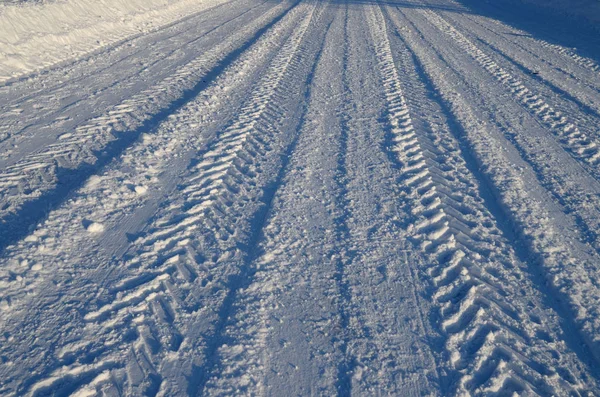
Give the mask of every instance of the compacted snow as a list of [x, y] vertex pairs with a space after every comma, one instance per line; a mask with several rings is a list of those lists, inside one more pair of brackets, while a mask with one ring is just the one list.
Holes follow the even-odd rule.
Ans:
[[[293, 395], [491, 395], [590, 396], [600, 394], [600, 38], [574, 25], [547, 26], [524, 8], [474, 0], [313, 0], [133, 1], [145, 6], [103, 23], [89, 24], [73, 10], [100, 2], [66, 0], [0, 8], [0, 241], [0, 395], [60, 396]], [[74, 16], [59, 26], [36, 23], [50, 9]], [[8, 17], [36, 26], [37, 32], [1, 24]]]

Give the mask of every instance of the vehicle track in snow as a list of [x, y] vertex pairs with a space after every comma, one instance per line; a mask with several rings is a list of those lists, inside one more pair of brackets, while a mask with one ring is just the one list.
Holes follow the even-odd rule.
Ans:
[[[223, 340], [216, 353], [218, 362], [204, 388], [204, 394], [211, 395], [227, 394], [235, 390], [245, 393], [296, 393], [336, 394], [337, 362], [343, 359], [335, 331], [330, 336], [326, 328], [342, 333], [338, 289], [335, 285], [338, 228], [336, 224], [336, 208], [331, 196], [322, 192], [336, 192], [339, 188], [337, 184], [340, 128], [339, 114], [343, 90], [339, 76], [343, 71], [343, 62], [331, 63], [332, 58], [343, 59], [343, 19], [338, 11], [328, 30], [323, 49], [313, 68], [307, 94], [308, 103], [301, 121], [298, 140], [265, 225], [263, 239], [251, 264], [253, 271], [252, 283], [239, 291], [232, 313], [223, 332]], [[301, 215], [307, 220], [296, 226], [304, 238], [298, 241], [290, 227]], [[294, 307], [297, 311], [287, 318], [287, 307]], [[271, 341], [268, 334], [278, 334], [278, 340]], [[284, 384], [279, 382], [280, 376], [290, 380]], [[314, 340], [307, 340], [306, 334], [314, 335]], [[303, 298], [299, 308], [297, 300], [299, 296]], [[322, 288], [310, 288], [316, 284]]]
[[[597, 107], [597, 95], [600, 88], [598, 81], [600, 66], [591, 59], [579, 56], [571, 50], [530, 36], [521, 31], [504, 26], [509, 32], [495, 30], [488, 25], [499, 27], [494, 20], [471, 15], [461, 20], [454, 18], [448, 14], [443, 14], [445, 18], [450, 18], [456, 27], [461, 26], [461, 32], [470, 34], [483, 44], [489, 46], [523, 68], [527, 70], [530, 75], [542, 79], [546, 82], [560, 88], [567, 94], [577, 98], [586, 105], [593, 108]], [[582, 92], [573, 90], [575, 84]], [[556, 53], [562, 55], [557, 57]]]
[[457, 44], [462, 49], [473, 58], [508, 89], [513, 96], [533, 114], [538, 118], [541, 123], [556, 135], [571, 153], [579, 160], [592, 166], [597, 165], [600, 160], [600, 149], [597, 138], [589, 136], [581, 132], [577, 125], [570, 121], [568, 116], [564, 115], [545, 102], [542, 97], [531, 90], [520, 80], [512, 75], [500, 66], [456, 29], [433, 11], [422, 11], [440, 31], [450, 36]]
[[[513, 249], [496, 226], [497, 222], [479, 195], [481, 182], [473, 178], [465, 164], [465, 154], [460, 154], [460, 148], [448, 126], [440, 130], [433, 128], [428, 136], [415, 129], [410, 108], [402, 94], [401, 83], [394, 70], [391, 52], [381, 47], [382, 64], [388, 65], [385, 84], [389, 105], [391, 151], [396, 154], [408, 197], [416, 202], [407, 206], [416, 219], [407, 227], [412, 238], [424, 251], [426, 260], [432, 262], [431, 267], [425, 270], [430, 279], [432, 299], [437, 306], [438, 326], [445, 339], [446, 356], [443, 361], [450, 362], [450, 371], [458, 371], [457, 389], [449, 389], [450, 393], [516, 393], [531, 392], [541, 395], [588, 389], [588, 384], [579, 384], [577, 374], [570, 373], [572, 356], [563, 363], [558, 361], [551, 365], [555, 372], [552, 376], [543, 365], [556, 356], [556, 346], [548, 348], [548, 340], [540, 340], [539, 335], [547, 335], [549, 340], [558, 341], [562, 336], [547, 332], [557, 326], [545, 314], [532, 316], [529, 309], [538, 305], [539, 297], [525, 281], [526, 277]], [[386, 27], [381, 15], [370, 25]], [[568, 351], [563, 342], [560, 357]], [[455, 384], [450, 374], [447, 385]], [[415, 113], [428, 115], [432, 113], [420, 111]], [[384, 44], [385, 37], [377, 41]], [[509, 295], [512, 301], [505, 302]]]
[[218, 44], [183, 66], [168, 77], [108, 110], [104, 114], [76, 127], [74, 131], [60, 135], [57, 141], [42, 148], [0, 171], [1, 202], [0, 219], [1, 250], [27, 232], [30, 226], [38, 222], [52, 206], [59, 204], [70, 192], [80, 186], [90, 176], [132, 144], [138, 136], [162, 120], [196, 94], [218, 75], [224, 66], [255, 41], [266, 29], [283, 16], [292, 3], [282, 3], [251, 22]]
[[[505, 4], [495, 3], [485, 3], [481, 9], [474, 7], [470, 10], [472, 14], [469, 19], [475, 18], [481, 21], [499, 33], [511, 36], [515, 42], [521, 42], [533, 52], [542, 53], [547, 49], [553, 53], [547, 55], [547, 60], [551, 62], [561, 62], [560, 57], [564, 60], [570, 58], [571, 63], [566, 63], [566, 69], [569, 70], [579, 65], [594, 73], [600, 71], [598, 63], [599, 59], [597, 50], [598, 40], [597, 30], [582, 25], [581, 30], [575, 29], [567, 23], [563, 26], [557, 22], [556, 16], [550, 16], [549, 20], [542, 18], [532, 18], [531, 11], [520, 10], [524, 15], [515, 15], [514, 22], [507, 18], [515, 10]], [[590, 83], [589, 75], [583, 73], [580, 80], [588, 80], [583, 83]], [[473, 4], [468, 0], [460, 2], [466, 9]]]
[[[130, 394], [180, 393], [181, 383], [169, 381], [183, 377], [186, 371], [192, 371], [192, 377], [201, 377], [203, 373], [195, 368], [194, 362], [207, 360], [213, 345], [211, 334], [219, 331], [219, 316], [226, 312], [230, 296], [245, 276], [243, 261], [248, 252], [239, 245], [249, 244], [257, 232], [251, 220], [260, 215], [263, 200], [268, 200], [269, 185], [273, 179], [280, 156], [292, 137], [278, 133], [278, 129], [294, 123], [296, 101], [289, 102], [282, 93], [294, 91], [305, 68], [303, 52], [312, 50], [311, 46], [305, 48], [303, 37], [309, 25], [318, 23], [320, 11], [309, 11], [315, 5], [302, 5], [303, 15], [287, 42], [280, 50], [235, 119], [222, 131], [218, 133], [215, 141], [202, 151], [180, 186], [182, 199], [168, 206], [164, 217], [158, 216], [146, 234], [133, 244], [136, 257], [117, 266], [132, 270], [135, 275], [121, 280], [108, 289], [99, 300], [108, 302], [84, 316], [90, 335], [105, 335], [105, 339], [114, 339], [110, 345], [98, 346], [75, 343], [73, 347], [76, 351], [87, 351], [96, 356], [96, 366], [73, 364], [70, 369], [63, 368], [34, 386], [35, 394], [54, 388], [74, 376], [88, 387], [127, 389]], [[105, 380], [106, 364], [118, 362], [127, 359], [127, 367]], [[170, 371], [170, 361], [178, 354], [189, 357], [178, 361], [185, 366], [181, 371]], [[119, 347], [124, 344], [133, 346], [128, 356], [123, 357]], [[236, 230], [231, 229], [235, 209], [239, 218]], [[202, 223], [201, 236], [192, 235]], [[173, 216], [175, 207], [181, 206], [181, 214]], [[190, 381], [188, 386], [191, 391], [199, 386]], [[95, 380], [89, 383], [90, 372], [94, 373]], [[187, 326], [191, 335], [182, 333]], [[67, 346], [66, 351], [73, 354]]]
[[[380, 101], [376, 77], [363, 81], [363, 72], [373, 66], [373, 55], [369, 53], [372, 44], [361, 8], [349, 4], [346, 17], [340, 10], [330, 30], [328, 42], [316, 68], [304, 128], [284, 186], [276, 197], [273, 212], [268, 222], [260, 256], [255, 261], [256, 273], [253, 283], [243, 292], [236, 306], [237, 310], [227, 329], [228, 342], [219, 351], [221, 363], [207, 387], [206, 395], [226, 395], [238, 389], [248, 394], [367, 394], [387, 393], [407, 395], [416, 391], [431, 392], [436, 375], [430, 375], [432, 361], [427, 347], [413, 339], [412, 335], [425, 332], [416, 309], [417, 303], [406, 279], [403, 268], [409, 260], [396, 240], [392, 224], [396, 205], [387, 194], [392, 189], [393, 171], [378, 143], [385, 138], [366, 103]], [[417, 318], [399, 316], [395, 309], [399, 303]], [[303, 239], [294, 238], [294, 230], [301, 230]], [[370, 199], [367, 191], [376, 195]]]
[[[587, 226], [596, 219], [590, 215], [595, 209], [593, 197], [597, 181], [581, 173], [579, 168], [569, 159], [568, 153], [560, 150], [553, 141], [547, 139], [548, 133], [532, 124], [514, 117], [520, 111], [508, 102], [503, 103], [497, 102], [498, 90], [488, 97], [488, 93], [466, 79], [467, 91], [475, 91], [480, 98], [471, 101], [472, 105], [485, 98], [486, 104], [493, 107], [495, 112], [491, 113], [487, 110], [479, 110], [489, 114], [483, 117], [498, 125], [501, 133], [494, 138], [505, 134], [520, 154], [508, 152], [505, 160], [487, 163], [482, 160], [483, 153], [476, 154], [491, 174], [502, 170], [505, 176], [495, 175], [494, 188], [504, 190], [501, 201], [509, 210], [510, 217], [514, 220], [516, 229], [524, 233], [523, 238], [535, 248], [529, 253], [530, 257], [537, 256], [544, 266], [546, 280], [552, 287], [546, 292], [553, 296], [559, 296], [568, 323], [575, 322], [580, 330], [582, 339], [590, 348], [594, 356], [598, 357], [595, 335], [595, 330], [598, 326], [593, 314], [599, 292], [593, 277], [588, 279], [588, 272], [594, 274], [600, 262], [597, 251], [591, 248], [588, 239], [596, 228]], [[588, 197], [588, 204], [568, 207], [578, 197]], [[456, 64], [456, 57], [444, 48], [440, 50], [445, 58]], [[501, 141], [485, 143], [488, 147], [509, 148]], [[411, 15], [412, 21], [422, 21], [419, 13]], [[471, 68], [471, 75], [484, 77], [475, 68]], [[453, 66], [453, 70], [468, 70], [468, 66]], [[504, 183], [511, 179], [523, 185], [508, 185]], [[429, 27], [421, 22], [420, 29], [430, 33]], [[532, 198], [517, 198], [518, 191]], [[471, 143], [481, 143], [480, 139], [470, 138]], [[511, 131], [523, 131], [528, 133], [515, 134]], [[507, 161], [513, 164], [508, 171]], [[542, 160], [542, 165], [531, 158]], [[530, 139], [528, 146], [522, 145]], [[530, 171], [535, 172], [535, 177], [531, 176]], [[537, 187], [533, 180], [539, 180]], [[482, 70], [488, 71], [483, 64]], [[581, 299], [583, 293], [587, 298]]]
[[[25, 259], [40, 246], [44, 246], [50, 256], [52, 252], [59, 253], [60, 245], [65, 243], [55, 240], [59, 236], [65, 240], [82, 238], [78, 228], [69, 229], [67, 225], [61, 225], [60, 220], [67, 216], [71, 217], [70, 224], [85, 224], [85, 217], [102, 219], [105, 226], [123, 240], [128, 229], [123, 223], [123, 219], [132, 218], [133, 223], [137, 221], [136, 208], [148, 201], [163, 199], [175, 191], [175, 186], [163, 186], [164, 181], [175, 178], [175, 183], [197, 152], [215, 139], [216, 132], [223, 127], [241, 106], [245, 92], [256, 83], [251, 80], [260, 75], [290, 32], [298, 13], [294, 12], [294, 17], [281, 22], [268, 34], [262, 36], [258, 42], [230, 66], [204, 91], [180, 111], [173, 114], [153, 133], [148, 133], [103, 174], [92, 176], [78, 194], [59, 210], [54, 211], [51, 217], [34, 234], [19, 245], [9, 248], [8, 257], [20, 256]], [[123, 241], [113, 241], [113, 236], [99, 236], [100, 244], [112, 243], [117, 247], [103, 247], [107, 250], [123, 251]], [[26, 279], [24, 284], [15, 285], [15, 290], [23, 294], [29, 292]], [[7, 294], [13, 300], [18, 300], [17, 294]], [[21, 275], [17, 268], [8, 268]], [[78, 258], [71, 258], [70, 262], [76, 262]], [[45, 245], [43, 240], [50, 240]], [[257, 62], [260, 57], [263, 61]]]
[[[87, 218], [98, 218], [109, 222], [112, 217], [125, 215], [136, 208], [145, 195], [139, 197], [133, 187], [143, 187], [151, 192], [160, 186], [160, 181], [153, 181], [158, 177], [165, 177], [160, 174], [165, 172], [165, 168], [172, 164], [161, 158], [157, 165], [153, 164], [158, 149], [166, 153], [160, 156], [167, 158], [177, 156], [177, 150], [181, 151], [184, 144], [193, 144], [197, 147], [206, 144], [201, 138], [196, 144], [194, 136], [200, 127], [209, 128], [211, 124], [205, 121], [205, 116], [214, 117], [224, 111], [219, 109], [226, 103], [231, 106], [222, 96], [227, 90], [236, 88], [236, 84], [241, 85], [235, 80], [241, 77], [244, 79], [256, 77], [256, 69], [261, 63], [256, 61], [267, 54], [266, 61], [275, 54], [276, 43], [289, 36], [294, 25], [302, 14], [300, 8], [274, 27], [273, 33], [266, 34], [257, 44], [262, 50], [257, 51], [252, 48], [248, 51], [249, 55], [235, 66], [228, 79], [226, 70], [225, 75], [221, 82], [218, 78], [214, 89], [209, 88], [207, 94], [200, 97], [197, 102], [192, 104], [190, 108], [184, 108], [184, 113], [180, 116], [176, 114], [170, 120], [163, 129], [159, 128], [159, 132], [164, 143], [162, 148], [155, 143], [152, 135], [145, 135], [140, 149], [126, 155], [123, 160], [125, 165], [133, 163], [140, 170], [136, 173], [124, 172], [118, 168], [99, 178], [94, 178], [88, 183], [86, 191], [74, 202], [67, 203], [67, 208], [55, 218], [51, 217], [41, 229], [35, 233], [40, 239], [27, 239], [26, 244], [15, 248], [10, 256], [16, 258], [15, 267], [16, 274], [22, 274], [28, 267], [19, 269], [20, 264], [25, 260], [21, 255], [31, 253], [33, 246], [42, 247], [41, 253], [46, 255], [36, 257], [36, 262], [48, 261], [49, 257], [59, 252], [61, 246], [71, 238], [75, 238], [75, 242], [82, 239], [81, 244], [90, 239], [76, 229], [82, 227]], [[76, 256], [71, 259], [68, 254], [60, 257], [52, 265], [66, 265], [67, 270], [72, 265], [71, 271], [76, 271], [76, 267], [81, 257]], [[29, 276], [23, 274], [15, 284], [15, 294], [23, 294], [21, 280], [33, 279], [34, 284], [42, 281], [33, 275]], [[75, 343], [73, 349], [78, 352], [85, 351], [93, 355], [94, 348], [88, 346]], [[82, 257], [91, 267], [98, 258], [93, 250], [88, 256]], [[68, 347], [58, 355], [68, 362], [73, 353]], [[132, 176], [136, 177], [138, 183], [125, 179], [125, 186], [119, 186], [118, 180]], [[59, 224], [66, 215], [74, 218], [66, 226]], [[100, 274], [105, 273], [102, 277], [106, 279], [109, 275], [110, 268], [104, 267]], [[190, 130], [188, 136], [182, 133], [173, 135], [177, 129]], [[61, 378], [72, 376], [67, 373], [56, 377], [53, 382], [60, 382]], [[193, 277], [193, 273], [186, 272], [186, 265], [182, 265], [181, 271], [189, 277]], [[265, 109], [257, 105], [257, 111], [263, 112], [271, 110], [271, 106]], [[114, 192], [103, 199], [103, 193], [112, 188]], [[125, 283], [125, 291], [136, 286]], [[43, 271], [51, 272], [54, 270], [51, 265]], [[16, 308], [18, 295], [13, 297]], [[104, 259], [112, 263], [110, 255]], [[179, 167], [184, 167], [188, 164], [184, 161]], [[140, 154], [144, 154], [145, 158], [137, 159]], [[14, 274], [11, 278], [9, 270], [8, 279], [14, 279]], [[119, 217], [114, 222], [119, 226]], [[263, 79], [270, 80], [270, 74]], [[225, 110], [225, 114], [229, 113], [231, 118], [230, 111]], [[252, 111], [252, 106], [246, 111]], [[89, 209], [91, 203], [93, 212]], [[98, 202], [90, 201], [95, 198]], [[110, 265], [117, 266], [118, 262]], [[187, 163], [191, 159], [188, 155]], [[171, 216], [167, 210], [167, 217]], [[75, 373], [81, 370], [76, 368]], [[29, 289], [35, 289], [31, 285]], [[243, 140], [244, 136], [238, 137]], [[60, 263], [66, 260], [67, 263]], [[197, 172], [202, 172], [200, 168]], [[135, 163], [139, 160], [139, 164]], [[10, 299], [10, 295], [6, 296]]]
[[[441, 54], [425, 47], [419, 41], [427, 42], [424, 35], [409, 21], [402, 35], [406, 39], [415, 55], [422, 63], [426, 74], [456, 117], [458, 123], [465, 132], [464, 139], [480, 165], [484, 177], [490, 179], [492, 191], [497, 197], [514, 223], [509, 227], [520, 232], [519, 237], [530, 243], [530, 250], [525, 258], [530, 269], [531, 278], [535, 281], [540, 270], [536, 269], [534, 263], [540, 260], [550, 274], [546, 275], [542, 274], [536, 283], [541, 292], [555, 297], [557, 290], [577, 285], [595, 295], [593, 282], [581, 280], [582, 270], [594, 263], [589, 251], [571, 236], [566, 235], [569, 221], [564, 216], [547, 197], [549, 193], [531, 183], [531, 171], [526, 168], [511, 147], [502, 142], [502, 132], [490, 134], [495, 129], [503, 126], [485, 122], [485, 116], [494, 119], [479, 107], [480, 99], [474, 99], [468, 89], [461, 91], [461, 96], [453, 93], [462, 87], [463, 82], [445, 71], [443, 80], [441, 70], [449, 70], [441, 61]], [[556, 308], [568, 325], [567, 329], [588, 329], [593, 318], [584, 318], [577, 321], [565, 306], [559, 303]], [[562, 295], [575, 311], [577, 305], [586, 304], [578, 299], [579, 291], [569, 295]], [[567, 276], [567, 283], [562, 284], [558, 278], [553, 278], [554, 288], [547, 289], [546, 282], [554, 272]], [[573, 335], [565, 335], [566, 340], [571, 340], [570, 344], [581, 344], [583, 340], [591, 342], [585, 330], [578, 341], [573, 342]], [[580, 262], [562, 259], [566, 255], [580, 258]], [[578, 281], [573, 284], [568, 284], [570, 277], [577, 277]], [[562, 235], [550, 232], [553, 228], [561, 231]], [[569, 270], [560, 267], [565, 265], [572, 266]], [[528, 178], [529, 185], [525, 185], [523, 178]], [[588, 356], [585, 360], [590, 361], [595, 360]], [[552, 217], [545, 211], [552, 211]]]
[[[569, 214], [575, 218], [581, 232], [579, 237], [585, 244], [590, 244], [600, 253], [600, 248], [598, 237], [598, 219], [600, 215], [600, 207], [598, 203], [598, 197], [600, 197], [600, 175], [597, 168], [582, 162], [581, 167], [576, 164], [561, 151], [553, 148], [554, 144], [546, 137], [539, 135], [535, 138], [534, 134], [526, 135], [509, 132], [510, 139], [519, 149], [523, 158], [530, 162], [542, 184], [566, 210]], [[587, 117], [585, 109], [571, 108], [567, 105], [561, 104], [562, 112], [574, 116], [568, 116], [583, 124], [588, 132], [588, 136], [597, 135], [597, 127], [598, 119]], [[520, 97], [518, 101], [544, 119], [543, 112], [537, 109], [537, 105], [533, 105], [528, 101], [522, 101]], [[558, 102], [562, 101], [552, 92], [545, 92], [538, 97], [549, 98], [546, 100]], [[545, 125], [551, 132], [556, 125]], [[572, 153], [571, 149], [567, 146], [566, 151]], [[596, 147], [592, 141], [591, 148]], [[580, 156], [574, 156], [581, 161]], [[542, 107], [549, 106], [541, 103]], [[447, 24], [442, 19], [442, 24]], [[543, 89], [544, 84], [539, 84]], [[486, 70], [490, 69], [485, 65]], [[544, 149], [540, 150], [541, 145]]]
[[[188, 18], [148, 36], [139, 37], [107, 50], [97, 57], [87, 61], [80, 61], [39, 76], [33, 77], [0, 89], [7, 99], [1, 108], [4, 114], [0, 164], [2, 168], [12, 165], [41, 146], [56, 141], [57, 137], [96, 117], [102, 116], [104, 112], [137, 94], [173, 73], [181, 66], [197, 57], [197, 48], [207, 47], [218, 44], [223, 39], [224, 31], [234, 23], [245, 23], [270, 8], [262, 4], [248, 4], [238, 2], [231, 5], [231, 9], [222, 10], [218, 7]], [[41, 136], [37, 132], [42, 128], [45, 133]], [[220, 10], [222, 15], [213, 15]], [[70, 117], [62, 116], [68, 112]]]
[[[3, 96], [0, 147], [15, 151], [0, 160], [0, 390], [2, 395], [494, 395], [594, 395], [599, 393], [600, 287], [595, 279], [600, 267], [599, 136], [594, 126], [600, 110], [600, 75], [594, 61], [542, 38], [511, 36], [522, 32], [450, 0], [370, 3], [317, 0], [276, 2], [237, 0], [197, 13], [157, 31], [129, 39], [84, 58], [0, 88]], [[35, 119], [35, 105], [47, 105]], [[85, 74], [91, 64], [99, 75]]]

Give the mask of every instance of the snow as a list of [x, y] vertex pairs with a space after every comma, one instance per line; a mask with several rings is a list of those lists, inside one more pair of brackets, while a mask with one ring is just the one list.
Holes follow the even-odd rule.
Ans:
[[134, 191], [139, 195], [145, 195], [148, 189], [146, 186], [139, 185], [134, 187]]
[[90, 223], [86, 226], [86, 230], [91, 233], [100, 233], [104, 231], [105, 229], [104, 225], [98, 222], [88, 222]]
[[523, 3], [540, 9], [549, 11], [561, 17], [572, 18], [576, 18], [580, 21], [585, 21], [592, 24], [597, 24], [600, 20], [600, 2], [597, 0], [496, 0], [494, 1], [517, 4]]
[[110, 46], [135, 34], [142, 34], [165, 26], [186, 16], [220, 4], [225, 0], [199, 1], [193, 0], [89, 0], [68, 0], [44, 3], [25, 3], [0, 4], [0, 82], [51, 66], [74, 57], [89, 54], [97, 49]]
[[[600, 289], [597, 280], [600, 269], [600, 48], [590, 30], [559, 19], [544, 27], [547, 15], [516, 1], [431, 0], [364, 2], [230, 0], [226, 1], [152, 0], [141, 2], [68, 0], [6, 3], [0, 7], [0, 312], [0, 395], [160, 395], [600, 395]], [[568, 8], [557, 0], [546, 5]]]

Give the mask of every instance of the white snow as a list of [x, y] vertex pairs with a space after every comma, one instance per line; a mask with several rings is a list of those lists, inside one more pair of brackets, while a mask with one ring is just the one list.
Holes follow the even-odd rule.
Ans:
[[[0, 380], [0, 395], [159, 395], [600, 395], [600, 202], [600, 53], [588, 31], [567, 21], [545, 29], [544, 20], [507, 0], [317, 1], [193, 0], [60, 0], [0, 5]], [[545, 6], [569, 8], [568, 4], [555, 0]]]
[[101, 223], [97, 222], [91, 222], [87, 225], [86, 229], [88, 232], [93, 233], [100, 233], [104, 231], [105, 230], [105, 226]]
[[0, 82], [79, 56], [86, 54], [103, 47], [107, 47], [123, 39], [148, 32], [189, 15], [220, 4], [226, 0], [65, 0], [46, 3], [22, 3], [0, 4]]
[[135, 186], [134, 191], [139, 195], [143, 195], [147, 192], [148, 188], [147, 187], [142, 185], [137, 185], [139, 186]]

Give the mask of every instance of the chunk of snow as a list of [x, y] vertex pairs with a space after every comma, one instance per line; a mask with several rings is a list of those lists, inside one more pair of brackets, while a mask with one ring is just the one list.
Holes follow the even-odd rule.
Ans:
[[101, 177], [97, 175], [92, 175], [88, 180], [86, 184], [87, 187], [90, 188], [95, 186], [99, 184], [102, 180], [102, 178]]
[[86, 228], [88, 232], [93, 233], [99, 233], [103, 232], [105, 228], [103, 224], [96, 222], [91, 222]]

